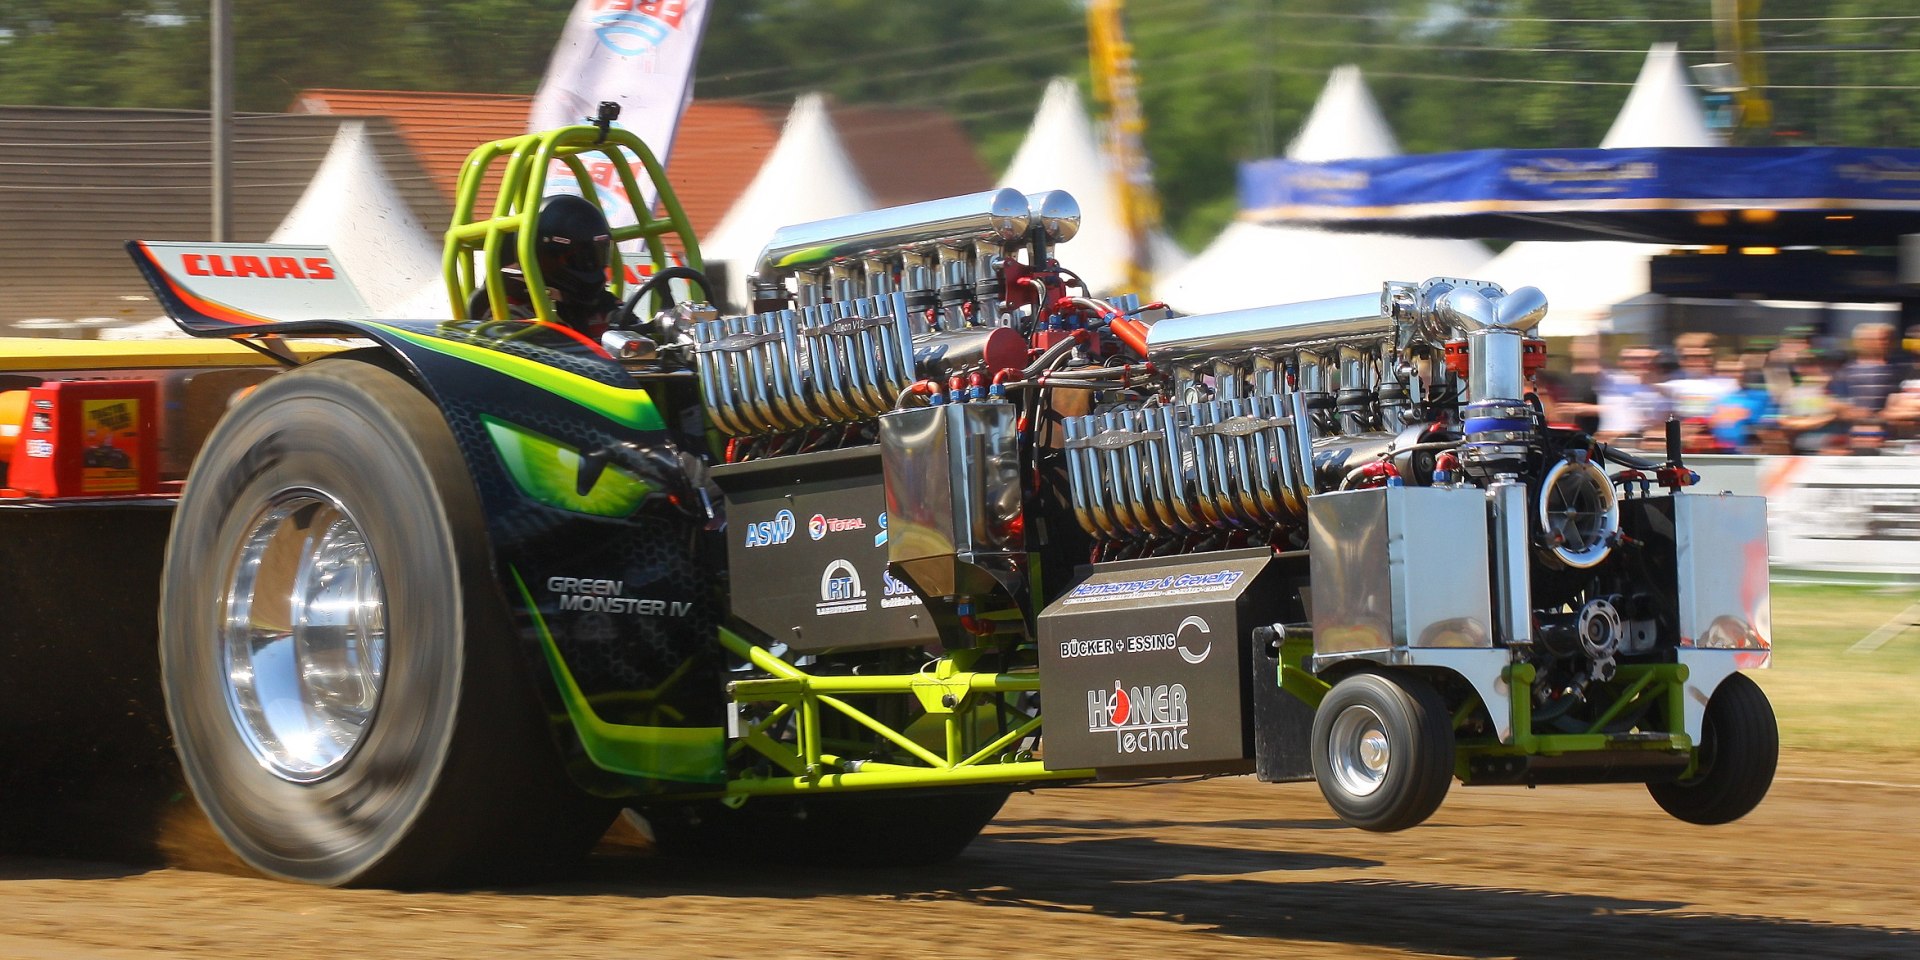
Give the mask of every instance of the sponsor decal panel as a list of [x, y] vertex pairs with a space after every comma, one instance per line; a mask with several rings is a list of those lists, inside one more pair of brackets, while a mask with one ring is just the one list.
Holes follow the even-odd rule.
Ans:
[[1062, 660], [1130, 654], [1146, 654], [1175, 651], [1185, 663], [1195, 665], [1203, 664], [1212, 653], [1211, 629], [1206, 620], [1198, 616], [1188, 616], [1172, 632], [1132, 634], [1124, 637], [1074, 638], [1059, 642], [1059, 653]]
[[547, 589], [558, 597], [558, 607], [561, 611], [602, 613], [657, 617], [684, 617], [691, 611], [691, 601], [676, 601], [653, 598], [624, 596], [624, 581], [614, 580], [553, 576], [546, 581]]
[[746, 525], [745, 547], [749, 549], [759, 547], [775, 546], [786, 543], [792, 538], [795, 528], [795, 517], [791, 511], [783, 509], [770, 520]]
[[820, 599], [815, 608], [816, 616], [827, 616], [851, 613], [865, 613], [868, 609], [868, 600], [859, 575], [853, 564], [844, 559], [835, 559], [824, 568], [820, 581]]
[[1088, 732], [1099, 736], [1111, 733], [1115, 740], [1114, 751], [1124, 755], [1150, 753], [1178, 753], [1189, 749], [1190, 706], [1186, 686], [1180, 683], [1144, 683], [1129, 685], [1116, 678], [1112, 689], [1087, 690]]
[[867, 529], [864, 518], [839, 518], [829, 517], [822, 514], [815, 514], [809, 519], [808, 532], [812, 540], [819, 541], [829, 534]]
[[209, 253], [185, 253], [181, 255], [182, 270], [187, 276], [204, 277], [278, 279], [334, 280], [337, 275], [328, 257], [297, 257], [278, 255], [259, 256], [242, 254], [228, 255]]
[[881, 608], [894, 608], [906, 606], [923, 606], [923, 601], [907, 583], [893, 576], [890, 571], [882, 571], [883, 591], [881, 602]]
[[138, 399], [110, 399], [106, 400], [84, 400], [81, 404], [86, 449], [83, 453], [81, 489], [86, 492], [133, 492], [139, 489], [139, 445], [136, 427], [140, 416]]
[[1223, 569], [1204, 573], [1189, 573], [1116, 582], [1088, 582], [1075, 587], [1061, 602], [1069, 605], [1125, 599], [1151, 599], [1175, 596], [1226, 592], [1234, 589], [1245, 574], [1240, 570]]

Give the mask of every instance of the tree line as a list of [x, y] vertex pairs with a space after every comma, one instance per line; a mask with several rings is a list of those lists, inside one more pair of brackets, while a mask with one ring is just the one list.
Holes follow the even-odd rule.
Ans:
[[[1595, 146], [1616, 114], [1650, 43], [1676, 41], [1691, 65], [1718, 59], [1710, 0], [1134, 0], [1126, 10], [1149, 127], [1147, 143], [1170, 223], [1189, 248], [1203, 243], [1233, 215], [1235, 164], [1283, 151], [1334, 66], [1357, 63], [1408, 153], [1481, 147]], [[883, 0], [715, 0], [696, 80], [696, 94], [782, 104], [803, 90], [822, 90], [844, 101], [947, 109], [969, 128], [986, 163], [996, 168], [1012, 156], [1047, 78], [1063, 74], [1087, 80], [1082, 0], [969, 0], [965, 4]], [[536, 88], [571, 0], [335, 0], [313, 4], [233, 0], [238, 108], [250, 111], [286, 110], [299, 90], [311, 87], [530, 93]], [[1739, 132], [1739, 143], [1911, 145], [1920, 129], [1920, 25], [1909, 0], [1821, 0], [1768, 6], [1758, 27], [1774, 116], [1769, 127]], [[13, 0], [0, 6], [0, 104], [204, 108], [208, 98], [208, 5], [202, 0]]]

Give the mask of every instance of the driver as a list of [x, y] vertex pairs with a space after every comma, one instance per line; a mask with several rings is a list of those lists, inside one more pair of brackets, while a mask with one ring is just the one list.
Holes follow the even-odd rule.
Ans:
[[[579, 196], [558, 193], [543, 200], [538, 217], [536, 246], [540, 269], [555, 315], [572, 329], [596, 338], [607, 329], [609, 315], [621, 305], [619, 299], [607, 290], [607, 267], [610, 259], [611, 227], [598, 206]], [[529, 320], [535, 315], [523, 272], [518, 263], [518, 243], [512, 243], [504, 253], [502, 272], [512, 317]], [[477, 286], [468, 304], [468, 317], [482, 321], [492, 316], [485, 284]]]

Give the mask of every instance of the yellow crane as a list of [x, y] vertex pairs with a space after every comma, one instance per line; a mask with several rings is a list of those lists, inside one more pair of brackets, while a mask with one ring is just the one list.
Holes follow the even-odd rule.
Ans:
[[1123, 0], [1090, 0], [1087, 6], [1090, 60], [1095, 100], [1105, 121], [1105, 149], [1110, 159], [1114, 184], [1130, 249], [1128, 282], [1130, 289], [1146, 294], [1151, 288], [1152, 272], [1150, 239], [1161, 224], [1161, 213], [1144, 144], [1145, 120], [1139, 101], [1132, 46], [1126, 39], [1123, 20]]
[[1716, 42], [1722, 54], [1733, 67], [1738, 84], [1731, 92], [1736, 109], [1736, 129], [1765, 131], [1772, 121], [1771, 105], [1764, 93], [1767, 83], [1757, 22], [1762, 0], [1713, 0], [1712, 5]]

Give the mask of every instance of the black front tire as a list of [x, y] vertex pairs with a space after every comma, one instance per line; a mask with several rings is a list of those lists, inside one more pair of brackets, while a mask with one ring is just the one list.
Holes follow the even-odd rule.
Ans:
[[1700, 825], [1717, 825], [1734, 821], [1756, 808], [1768, 792], [1777, 766], [1779, 746], [1777, 720], [1763, 691], [1745, 674], [1733, 673], [1723, 680], [1707, 704], [1694, 774], [1683, 780], [1648, 784], [1649, 791], [1660, 807], [1679, 820]]
[[1338, 682], [1317, 707], [1312, 730], [1312, 760], [1315, 777], [1327, 802], [1345, 823], [1363, 829], [1387, 833], [1421, 824], [1439, 808], [1452, 782], [1455, 743], [1450, 714], [1435, 687], [1416, 674], [1401, 672], [1357, 673]]
[[[160, 609], [161, 674], [177, 750], [193, 793], [220, 835], [247, 864], [271, 876], [325, 885], [454, 886], [525, 878], [543, 866], [585, 852], [616, 811], [570, 787], [515, 649], [507, 608], [492, 577], [481, 504], [451, 432], [434, 404], [404, 378], [371, 363], [331, 358], [273, 378], [233, 410], [214, 431], [189, 478], [169, 542]], [[326, 615], [327, 603], [298, 608], [284, 600], [286, 584], [359, 612], [318, 633], [294, 609]], [[335, 746], [303, 755], [298, 744], [328, 740]], [[326, 576], [299, 571], [330, 564]]]

